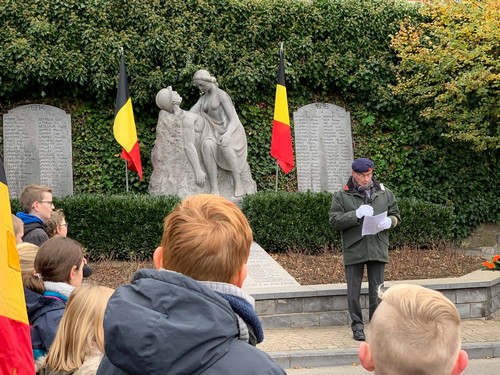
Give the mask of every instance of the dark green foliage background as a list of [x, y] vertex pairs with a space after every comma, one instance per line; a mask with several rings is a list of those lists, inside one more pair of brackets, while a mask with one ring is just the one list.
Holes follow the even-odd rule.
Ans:
[[[465, 144], [453, 143], [441, 136], [443, 129], [420, 118], [418, 111], [390, 92], [390, 86], [396, 83], [395, 68], [399, 62], [390, 47], [390, 36], [396, 33], [402, 20], [411, 17], [416, 23], [419, 19], [418, 5], [405, 1], [379, 0], [249, 0], [245, 1], [225, 0], [52, 0], [3, 0], [0, 4], [0, 113], [27, 103], [47, 103], [64, 109], [72, 115], [74, 184], [76, 194], [119, 194], [125, 191], [124, 162], [118, 157], [121, 150], [112, 135], [120, 46], [124, 49], [145, 177], [141, 183], [135, 173], [130, 174], [131, 191], [136, 194], [147, 193], [151, 171], [150, 152], [154, 142], [158, 111], [154, 99], [159, 89], [171, 84], [184, 98], [183, 108], [189, 109], [201, 94], [191, 84], [191, 78], [196, 69], [205, 68], [217, 77], [220, 85], [232, 98], [248, 135], [249, 163], [260, 190], [273, 190], [275, 185], [275, 164], [269, 154], [279, 46], [284, 41], [287, 88], [290, 114], [305, 103], [325, 101], [346, 107], [351, 113], [355, 156], [366, 156], [375, 160], [377, 176], [401, 198], [407, 197], [444, 205], [452, 209], [456, 217], [451, 230], [454, 238], [462, 238], [481, 222], [500, 222], [499, 198], [496, 187], [500, 178], [499, 150], [474, 151]], [[294, 172], [279, 178], [279, 189], [296, 192], [296, 176]], [[278, 206], [273, 213], [286, 212], [286, 207]]]

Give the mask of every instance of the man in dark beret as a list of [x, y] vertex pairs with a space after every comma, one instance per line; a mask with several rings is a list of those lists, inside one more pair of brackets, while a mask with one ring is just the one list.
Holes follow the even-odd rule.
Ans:
[[[353, 338], [358, 341], [365, 341], [364, 327], [360, 297], [361, 285], [366, 264], [369, 287], [369, 319], [371, 319], [379, 303], [378, 294], [378, 287], [384, 283], [384, 268], [389, 259], [388, 254], [389, 241], [388, 230], [398, 225], [401, 219], [399, 209], [393, 193], [373, 178], [374, 163], [368, 158], [357, 158], [352, 164], [352, 174], [344, 188], [334, 194], [329, 214], [329, 221], [332, 228], [341, 232], [342, 237], [343, 255], [346, 277], [348, 306], [353, 334]], [[362, 236], [362, 228], [365, 217], [384, 213], [387, 212], [387, 216], [377, 227], [377, 233]]]

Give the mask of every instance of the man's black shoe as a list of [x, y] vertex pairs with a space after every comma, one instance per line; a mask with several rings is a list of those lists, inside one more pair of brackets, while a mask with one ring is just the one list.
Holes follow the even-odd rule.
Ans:
[[353, 332], [353, 339], [357, 341], [365, 341], [365, 335], [363, 330], [356, 330], [354, 331]]

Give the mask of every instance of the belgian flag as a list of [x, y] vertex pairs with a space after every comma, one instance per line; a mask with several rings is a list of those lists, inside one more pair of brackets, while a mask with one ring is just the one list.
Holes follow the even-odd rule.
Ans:
[[35, 374], [34, 361], [30, 335], [30, 330], [23, 290], [20, 265], [12, 222], [10, 201], [3, 161], [0, 157], [0, 374]]
[[276, 93], [271, 145], [270, 155], [275, 158], [283, 171], [286, 174], [292, 170], [294, 166], [294, 158], [290, 125], [285, 78], [284, 60], [283, 45], [281, 45], [278, 75]]
[[136, 128], [128, 85], [128, 81], [123, 53], [122, 50], [120, 61], [120, 69], [116, 103], [115, 110], [115, 116], [113, 130], [115, 139], [123, 148], [121, 158], [127, 161], [127, 168], [138, 173], [142, 182], [142, 168], [139, 145], [137, 135]]

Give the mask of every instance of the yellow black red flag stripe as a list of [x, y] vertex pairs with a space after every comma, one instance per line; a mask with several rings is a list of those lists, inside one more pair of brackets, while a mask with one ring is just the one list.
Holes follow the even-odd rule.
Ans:
[[115, 118], [113, 128], [114, 136], [117, 141], [123, 148], [121, 156], [127, 163], [128, 169], [137, 172], [142, 181], [142, 167], [140, 155], [140, 150], [138, 140], [131, 99], [129, 94], [128, 81], [123, 53], [122, 52], [120, 60], [120, 70], [115, 111]]
[[284, 173], [290, 172], [294, 166], [294, 159], [291, 132], [288, 108], [287, 95], [285, 80], [284, 58], [283, 53], [283, 46], [280, 49], [280, 57], [276, 93], [272, 133], [271, 148], [271, 156], [275, 158]]
[[30, 336], [30, 331], [21, 277], [20, 267], [12, 221], [9, 195], [3, 160], [0, 158], [0, 374], [34, 374], [34, 362]]

